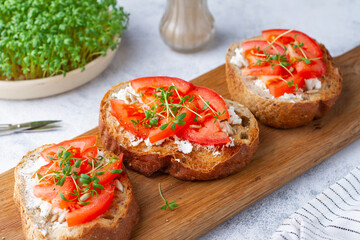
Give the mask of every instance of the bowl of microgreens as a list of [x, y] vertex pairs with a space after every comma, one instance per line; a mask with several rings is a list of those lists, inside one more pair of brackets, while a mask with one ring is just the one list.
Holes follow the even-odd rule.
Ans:
[[31, 0], [15, 1], [6, 0], [0, 2], [0, 99], [27, 99], [45, 97], [65, 92], [80, 86], [91, 80], [101, 73], [110, 63], [114, 56], [121, 39], [123, 31], [128, 27], [129, 14], [125, 12], [122, 7], [118, 7], [115, 0], [89, 0], [85, 1], [71, 0], [43, 0], [35, 1]]

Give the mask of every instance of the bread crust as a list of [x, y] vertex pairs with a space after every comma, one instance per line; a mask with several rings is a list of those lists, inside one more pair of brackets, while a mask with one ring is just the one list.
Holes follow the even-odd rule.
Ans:
[[27, 157], [38, 154], [42, 149], [53, 145], [45, 145], [27, 153], [20, 162], [15, 169], [15, 173], [14, 200], [20, 211], [23, 231], [25, 239], [37, 239], [46, 240], [61, 239], [74, 240], [79, 239], [83, 240], [94, 239], [130, 239], [132, 230], [139, 220], [139, 214], [140, 210], [135, 195], [134, 191], [126, 174], [121, 175], [120, 179], [125, 191], [123, 192], [115, 190], [113, 202], [108, 210], [103, 214], [97, 218], [91, 221], [81, 225], [67, 228], [66, 230], [59, 230], [54, 233], [49, 233], [45, 236], [41, 233], [38, 227], [39, 216], [31, 216], [30, 212], [26, 207], [24, 196], [24, 180], [18, 169], [28, 161]]
[[342, 86], [342, 78], [339, 69], [335, 67], [333, 59], [326, 48], [321, 43], [319, 45], [323, 53], [323, 59], [326, 65], [327, 71], [320, 79], [322, 86], [318, 93], [308, 94], [304, 94], [305, 99], [296, 102], [280, 101], [276, 99], [267, 98], [256, 93], [249, 88], [246, 82], [249, 77], [245, 77], [241, 76], [241, 68], [230, 63], [230, 60], [233, 55], [236, 48], [240, 47], [242, 42], [257, 39], [261, 39], [261, 37], [257, 37], [234, 43], [231, 45], [226, 54], [226, 79], [229, 91], [232, 99], [248, 107], [255, 116], [264, 124], [277, 128], [292, 128], [305, 125], [315, 119], [323, 117], [330, 109], [334, 104], [341, 92]]
[[[154, 150], [144, 152], [141, 147], [132, 147], [128, 142], [124, 141], [125, 135], [119, 132], [114, 121], [118, 121], [109, 113], [109, 105], [108, 103], [112, 93], [128, 85], [128, 82], [113, 86], [105, 95], [101, 103], [99, 118], [99, 133], [104, 149], [114, 152], [116, 154], [120, 152], [124, 152], [124, 162], [126, 166], [135, 170], [146, 176], [150, 176], [157, 172], [162, 172], [167, 173], [179, 179], [186, 180], [209, 180], [222, 178], [230, 175], [236, 173], [250, 162], [257, 148], [259, 141], [259, 131], [256, 119], [248, 110], [239, 104], [229, 101], [227, 103], [233, 104], [241, 108], [248, 119], [248, 126], [242, 127], [247, 134], [248, 138], [246, 142], [241, 143], [241, 139], [236, 143], [234, 147], [229, 147], [226, 151], [226, 158], [220, 160], [214, 164], [207, 166], [207, 165], [199, 167], [196, 162], [198, 157], [196, 154], [192, 158], [186, 154], [177, 152], [173, 145], [173, 141], [169, 140], [163, 147], [153, 146]], [[181, 161], [176, 161], [176, 159], [186, 159], [187, 164]]]

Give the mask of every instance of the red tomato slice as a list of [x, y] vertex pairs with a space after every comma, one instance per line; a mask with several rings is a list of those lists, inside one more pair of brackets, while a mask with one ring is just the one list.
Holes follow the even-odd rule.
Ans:
[[130, 83], [133, 89], [137, 92], [138, 92], [144, 89], [150, 88], [154, 88], [163, 87], [167, 88], [173, 85], [175, 85], [176, 86], [178, 91], [184, 94], [188, 93], [193, 87], [194, 87], [192, 83], [186, 81], [179, 78], [162, 76], [155, 76], [153, 77], [146, 77], [135, 79], [130, 81]]
[[[315, 57], [320, 57], [324, 56], [319, 46], [316, 41], [304, 33], [303, 33], [299, 31], [293, 30], [276, 40], [276, 42], [281, 43], [284, 45], [286, 45], [295, 41], [295, 34], [296, 36], [296, 40], [300, 43], [304, 43], [304, 46], [301, 48], [308, 52]], [[287, 29], [268, 29], [270, 30], [266, 30], [262, 31], [262, 35], [264, 39], [271, 42], [272, 41], [278, 36], [282, 34], [287, 31], [289, 30]]]
[[[304, 58], [304, 56], [301, 51], [298, 48], [294, 49], [289, 43], [287, 46], [289, 57], [290, 55], [290, 59], [292, 59], [292, 61], [301, 59], [303, 56]], [[304, 49], [303, 51], [305, 51]]]
[[[250, 41], [247, 41], [242, 43], [242, 47], [244, 51], [245, 55], [248, 51], [254, 50], [254, 53], [256, 53], [255, 48], [259, 48], [259, 52], [263, 52], [265, 50], [266, 53], [275, 54], [284, 54], [285, 52], [285, 48], [280, 45], [276, 43], [273, 43], [272, 46], [268, 47], [269, 46], [269, 42], [268, 41], [260, 40], [254, 40]], [[264, 49], [267, 48], [266, 50]]]
[[124, 154], [121, 154], [118, 156], [119, 160], [115, 160], [115, 162], [110, 164], [108, 168], [106, 167], [100, 168], [102, 169], [97, 170], [97, 172], [101, 172], [106, 171], [105, 173], [101, 175], [97, 175], [97, 176], [99, 179], [100, 184], [104, 185], [110, 182], [114, 179], [119, 176], [119, 174], [110, 172], [111, 170], [122, 169], [123, 155]]
[[[283, 93], [291, 93], [295, 92], [295, 86], [288, 87], [290, 86], [284, 81], [280, 80], [278, 81], [272, 81], [269, 85], [268, 83], [268, 87], [270, 94], [277, 98], [283, 95], [285, 94]], [[300, 88], [304, 86], [304, 79], [300, 76], [297, 74], [295, 74], [294, 77], [290, 77], [285, 80], [288, 81], [293, 81], [294, 86], [296, 83], [298, 86], [298, 88]]]
[[38, 173], [42, 176], [44, 177], [47, 173], [48, 174], [52, 173], [52, 171], [61, 171], [61, 168], [58, 166], [59, 165], [53, 162], [52, 162], [50, 163], [49, 163], [41, 167], [36, 171], [32, 177], [33, 179], [37, 174]]
[[272, 67], [270, 65], [268, 66], [253, 66], [245, 68], [242, 71], [242, 75], [245, 76], [254, 76], [271, 75], [281, 75], [283, 71], [282, 67], [276, 65]]
[[98, 153], [98, 148], [96, 146], [92, 146], [94, 147], [91, 147], [87, 149], [83, 152], [82, 151], [82, 156], [86, 158], [93, 158], [97, 157]]
[[71, 146], [72, 146], [81, 150], [79, 151], [82, 152], [88, 148], [93, 146], [96, 144], [97, 136], [85, 136], [87, 137], [82, 137], [70, 140], [64, 141], [60, 143], [45, 149], [40, 153], [43, 158], [48, 161], [52, 161], [47, 157], [49, 156], [53, 158], [55, 157], [60, 146], [67, 148]]
[[270, 63], [263, 63], [260, 65], [254, 65], [259, 60], [265, 60], [267, 57], [258, 55], [264, 54], [264, 49], [266, 53], [273, 54], [281, 54], [281, 55], [285, 54], [285, 49], [277, 43], [273, 43], [269, 48], [269, 42], [262, 40], [252, 40], [254, 41], [249, 41], [242, 43], [242, 48], [244, 49], [244, 53], [245, 57], [248, 61], [250, 66], [242, 70], [242, 76], [250, 76], [273, 75], [281, 75], [283, 71], [282, 67], [274, 64], [272, 67]]
[[259, 78], [266, 86], [267, 88], [270, 84], [270, 83], [274, 82], [278, 82], [279, 80], [279, 76], [273, 75], [265, 75], [263, 76], [259, 76]]
[[295, 68], [300, 76], [304, 78], [305, 79], [314, 78], [322, 76], [326, 71], [326, 67], [325, 63], [322, 60], [318, 59], [320, 60], [311, 60], [311, 62], [312, 63], [308, 64], [303, 61], [302, 61], [295, 63]]
[[98, 197], [95, 195], [86, 200], [89, 201], [89, 205], [81, 206], [81, 208], [74, 210], [70, 212], [66, 215], [66, 219], [69, 227], [79, 225], [90, 221], [96, 218], [102, 214], [106, 212], [106, 211], [110, 206], [112, 202], [115, 190], [115, 186], [113, 182], [106, 184], [101, 191]]
[[82, 173], [88, 173], [92, 168], [88, 161], [92, 162], [94, 157], [95, 158], [96, 158], [98, 154], [98, 148], [95, 146], [89, 148], [82, 153], [82, 158], [83, 158], [79, 171], [79, 175]]
[[[160, 112], [165, 108], [163, 107], [158, 106], [161, 105], [161, 101], [159, 99], [155, 100], [157, 98], [153, 95], [156, 93], [156, 89], [152, 88], [154, 89], [147, 89], [143, 91], [141, 91], [142, 95], [141, 100], [142, 98], [143, 103], [144, 103], [149, 107], [151, 107], [157, 104], [157, 108], [154, 110], [159, 113]], [[180, 100], [179, 96], [175, 93], [169, 99], [169, 101], [175, 104], [179, 103], [180, 101]], [[185, 96], [185, 94], [179, 93], [180, 96]]]
[[139, 122], [145, 118], [145, 115], [141, 107], [141, 104], [137, 103], [133, 104], [125, 104], [125, 102], [121, 100], [115, 99], [111, 99], [110, 101], [111, 103], [112, 113], [118, 120], [121, 126], [125, 128], [126, 130], [135, 135], [144, 139], [148, 137], [150, 131], [149, 129], [144, 127], [141, 123], [137, 124], [135, 124], [131, 120], [135, 121], [139, 121]]
[[[186, 113], [186, 115], [182, 120], [186, 122], [185, 125], [175, 125], [175, 129], [173, 131], [171, 128], [172, 123], [171, 123], [163, 130], [160, 129], [160, 126], [167, 123], [167, 119], [162, 119], [160, 122], [159, 127], [151, 131], [149, 135], [149, 139], [150, 143], [154, 143], [161, 140], [174, 135], [182, 129], [184, 128], [191, 123], [195, 116], [195, 114], [187, 109], [186, 108], [182, 108], [179, 114]], [[190, 109], [194, 111], [196, 107], [192, 104], [185, 103]]]
[[[155, 103], [155, 101], [156, 97], [154, 95], [156, 91], [156, 89], [152, 88], [154, 89], [148, 89], [141, 91], [142, 93], [141, 100], [142, 98], [143, 103], [147, 104], [151, 104], [152, 107], [153, 104], [151, 103]], [[159, 104], [158, 100], [157, 103]]]
[[185, 129], [185, 130], [178, 133], [177, 136], [183, 139], [196, 143], [203, 145], [216, 145], [225, 144], [229, 142], [231, 142], [231, 140], [226, 133], [221, 130], [220, 126], [219, 121], [214, 122], [214, 118], [209, 118], [211, 119], [206, 120], [200, 129], [191, 128], [189, 127]]
[[[211, 108], [216, 111], [219, 120], [222, 120], [229, 119], [229, 115], [226, 104], [223, 98], [216, 92], [208, 88], [197, 86], [190, 94], [194, 95], [197, 101], [197, 103], [200, 109], [202, 109], [205, 105], [204, 101], [206, 102], [208, 101]], [[202, 98], [203, 100], [200, 99]]]
[[68, 176], [67, 178], [66, 176], [63, 186], [57, 185], [54, 183], [52, 179], [50, 180], [41, 182], [33, 187], [33, 192], [34, 196], [39, 198], [52, 204], [53, 206], [58, 207], [63, 209], [68, 208], [74, 204], [73, 202], [69, 201], [65, 201], [60, 197], [60, 193], [62, 193], [66, 198], [70, 200], [74, 197], [69, 194], [72, 192], [76, 189], [75, 185], [72, 179], [72, 177]]

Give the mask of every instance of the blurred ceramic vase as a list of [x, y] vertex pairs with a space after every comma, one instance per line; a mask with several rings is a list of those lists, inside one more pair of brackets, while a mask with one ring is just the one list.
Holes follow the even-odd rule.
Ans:
[[161, 20], [160, 27], [160, 33], [163, 40], [168, 46], [177, 51], [184, 52], [194, 52], [202, 49], [211, 42], [215, 34], [214, 19], [208, 9], [207, 0], [167, 0], [167, 5], [166, 10]]

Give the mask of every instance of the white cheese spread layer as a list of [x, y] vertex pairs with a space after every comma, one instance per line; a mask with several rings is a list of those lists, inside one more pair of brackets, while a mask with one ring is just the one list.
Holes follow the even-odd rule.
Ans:
[[[294, 102], [300, 100], [302, 100], [302, 89], [299, 89], [299, 91], [294, 93], [285, 93], [284, 95], [277, 98], [271, 96], [272, 99], [282, 100], [283, 101]], [[255, 81], [254, 79], [254, 84], [261, 89], [266, 92], [269, 93], [269, 89], [267, 89], [265, 84], [262, 80], [258, 79], [256, 79]]]
[[281, 96], [276, 99], [283, 100], [291, 102], [294, 102], [298, 100], [302, 100], [302, 94], [297, 92], [295, 93], [283, 93], [285, 94]]
[[236, 48], [235, 51], [235, 55], [230, 59], [230, 63], [236, 65], [240, 67], [247, 67], [249, 64], [245, 57], [243, 55], [243, 49], [241, 48]]
[[130, 142], [130, 145], [133, 146], [137, 146], [144, 140], [141, 138], [139, 138], [132, 134], [133, 133], [127, 132], [126, 133], [126, 134]]
[[264, 91], [269, 92], [269, 91], [266, 87], [265, 83], [261, 80], [260, 79], [256, 79], [255, 81], [254, 79], [254, 84], [258, 87]]
[[147, 147], [150, 147], [154, 145], [158, 146], [156, 145], [161, 145], [162, 143], [166, 141], [167, 138], [160, 140], [154, 143], [151, 143], [149, 139], [150, 138], [148, 138], [144, 140], [144, 142]]
[[[33, 187], [36, 183], [36, 179], [32, 177], [38, 169], [49, 163], [45, 159], [40, 156], [34, 161], [30, 161], [20, 169], [19, 168], [19, 172], [25, 180], [24, 195], [24, 199], [25, 199], [24, 203], [27, 209], [31, 210], [40, 211], [40, 215], [41, 219], [39, 219], [39, 223], [45, 223], [42, 225], [48, 225], [51, 229], [55, 229], [61, 227], [67, 227], [67, 221], [61, 223], [57, 221], [50, 222], [48, 218], [50, 213], [58, 215], [66, 214], [66, 211], [62, 209], [54, 207], [48, 202], [34, 196], [33, 191]], [[45, 229], [38, 226], [40, 232], [45, 236], [46, 236], [48, 232]]]
[[177, 144], [177, 149], [182, 152], [186, 154], [191, 153], [193, 149], [193, 145], [188, 141], [186, 140], [182, 140], [179, 138], [175, 136], [175, 142], [173, 143]]
[[231, 141], [231, 142], [228, 143], [224, 146], [227, 147], [231, 147], [235, 146], [234, 139], [231, 137], [229, 137]]
[[128, 84], [130, 85], [123, 89], [120, 89], [119, 91], [112, 94], [112, 97], [117, 99], [122, 100], [127, 104], [134, 104], [132, 103], [142, 102], [140, 95], [139, 96], [131, 86], [132, 85]]
[[316, 90], [320, 89], [322, 85], [321, 81], [317, 78], [312, 78], [310, 79], [305, 79], [305, 83], [307, 90]]
[[240, 125], [242, 123], [242, 119], [237, 115], [239, 114], [236, 114], [235, 109], [233, 106], [230, 106], [228, 109], [228, 110], [230, 117], [230, 124], [236, 125]]

